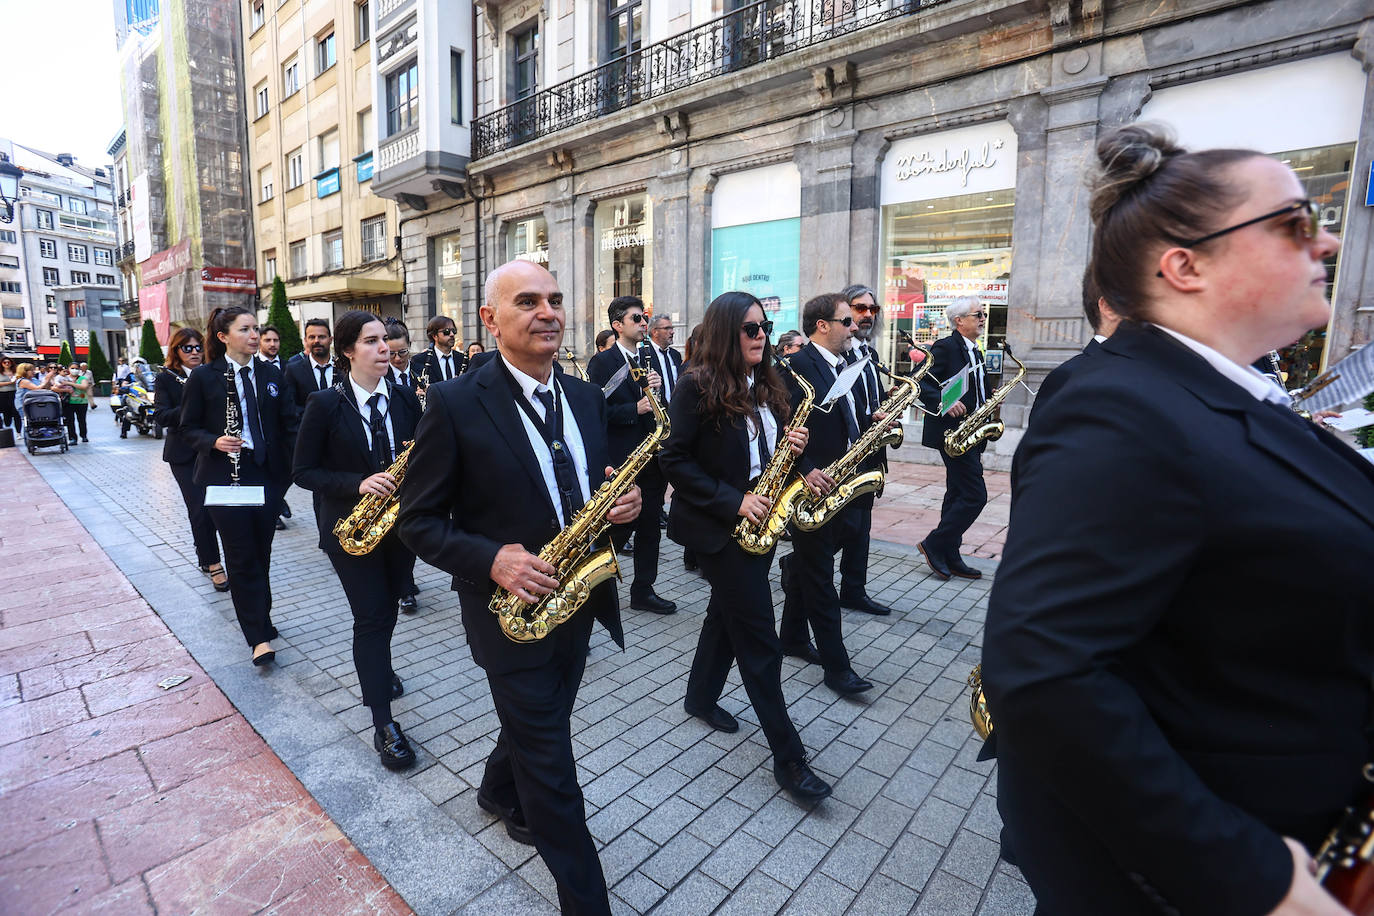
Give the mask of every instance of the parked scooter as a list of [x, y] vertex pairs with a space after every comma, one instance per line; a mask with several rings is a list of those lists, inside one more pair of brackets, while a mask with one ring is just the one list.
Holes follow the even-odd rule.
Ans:
[[137, 428], [140, 435], [152, 435], [156, 439], [161, 439], [163, 435], [162, 426], [155, 420], [153, 390], [154, 373], [141, 358], [135, 358], [132, 375], [117, 383], [110, 400], [110, 404], [115, 421], [120, 430], [120, 438], [127, 438], [130, 428]]

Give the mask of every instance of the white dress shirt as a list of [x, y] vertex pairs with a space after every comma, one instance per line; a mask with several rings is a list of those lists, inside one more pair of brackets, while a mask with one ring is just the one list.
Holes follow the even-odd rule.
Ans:
[[275, 367], [280, 371], [282, 368], [280, 358], [279, 356], [269, 358], [259, 354], [258, 359]]
[[382, 414], [388, 437], [391, 455], [395, 456], [397, 452], [394, 430], [389, 409], [389, 400], [385, 380], [379, 381], [376, 392], [370, 392], [362, 387], [350, 376], [349, 382], [358, 406], [365, 437], [371, 449], [373, 444], [368, 402], [374, 393], [381, 395], [378, 404], [378, 408]]
[[1236, 384], [1257, 400], [1268, 401], [1287, 407], [1291, 405], [1291, 398], [1272, 378], [1259, 372], [1250, 366], [1242, 366], [1209, 346], [1161, 325], [1155, 325], [1195, 352], [1224, 377]]
[[666, 350], [660, 348], [651, 341], [651, 345], [664, 372], [661, 391], [663, 404], [670, 402], [673, 387], [670, 383], [669, 372], [673, 373], [672, 382], [676, 382], [676, 368], [671, 361], [671, 357]]
[[976, 394], [975, 406], [981, 406], [985, 399], [986, 384], [985, 379], [985, 367], [984, 362], [979, 355], [976, 341], [960, 335], [965, 345], [968, 356], [967, 357], [972, 367], [970, 371], [971, 382]]
[[434, 353], [438, 360], [436, 367], [440, 377], [434, 381], [445, 380], [455, 377], [458, 371], [457, 355], [456, 350], [452, 350], [447, 354], [443, 354], [436, 346]]
[[253, 450], [256, 446], [252, 438], [251, 427], [248, 418], [248, 406], [245, 395], [244, 380], [241, 374], [241, 369], [245, 367], [249, 368], [250, 374], [250, 383], [254, 385], [255, 401], [258, 394], [256, 387], [255, 373], [253, 364], [254, 360], [250, 357], [246, 363], [238, 363], [235, 358], [226, 352], [225, 356], [229, 365], [234, 371], [234, 379], [239, 401], [241, 431], [238, 437], [242, 440], [242, 448]]
[[[758, 406], [758, 412], [762, 419], [765, 442], [769, 444], [770, 452], [775, 452], [777, 448], [788, 448], [787, 442], [777, 442], [777, 434], [778, 426], [776, 418], [767, 404]], [[748, 479], [752, 481], [762, 473], [761, 455], [758, 446], [758, 435], [757, 424], [751, 419], [746, 419], [750, 459], [750, 468]], [[752, 391], [754, 381], [752, 372], [747, 379], [748, 388]]]
[[313, 355], [308, 357], [312, 382], [318, 390], [319, 386], [319, 369], [325, 369], [325, 377], [326, 381], [324, 387], [328, 387], [333, 384], [334, 379], [332, 362], [328, 361], [322, 365], [315, 362]]
[[[555, 397], [555, 405], [561, 407], [563, 442], [573, 463], [582, 493], [584, 505], [590, 498], [587, 457], [583, 438], [575, 416], [560, 388]], [[517, 406], [516, 409], [539, 465], [549, 499], [562, 525], [569, 521], [563, 517], [562, 501], [553, 468], [553, 455], [544, 438], [524, 410]], [[557, 385], [557, 373], [550, 373], [550, 384], [542, 383], [510, 364], [503, 355], [499, 355], [520, 388], [521, 394], [546, 423], [550, 421], [544, 406], [535, 393], [553, 390], [552, 385]]]
[[[842, 361], [838, 354], [833, 354], [827, 349], [812, 341], [808, 344], [816, 349], [828, 366], [837, 374], [843, 370]], [[845, 392], [844, 397], [848, 402], [851, 413], [857, 423], [859, 414], [856, 408], [851, 388]], [[823, 398], [826, 392], [816, 392]]]

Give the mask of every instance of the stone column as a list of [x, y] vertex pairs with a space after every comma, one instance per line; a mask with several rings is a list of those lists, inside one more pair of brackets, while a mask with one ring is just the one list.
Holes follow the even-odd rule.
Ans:
[[814, 295], [825, 292], [837, 292], [849, 283], [851, 266], [851, 174], [853, 167], [853, 149], [856, 138], [848, 108], [835, 108], [814, 124], [814, 134], [810, 141], [796, 147], [795, 155], [801, 178], [800, 297], [803, 303]]
[[691, 326], [683, 327], [688, 321], [688, 275], [692, 268], [689, 246], [693, 216], [689, 200], [690, 171], [687, 152], [683, 149], [670, 149], [661, 156], [657, 177], [648, 182], [647, 193], [652, 204], [653, 246], [652, 252], [653, 276], [652, 299], [655, 316], [668, 315], [678, 327], [678, 344], [684, 343]]
[[549, 186], [550, 198], [543, 210], [548, 232], [549, 261], [546, 266], [556, 279], [564, 296], [566, 325], [563, 345], [574, 350], [582, 363], [593, 351], [587, 341], [587, 328], [578, 315], [578, 306], [581, 301], [576, 284], [576, 263], [574, 219], [575, 205], [572, 179], [565, 175]]
[[687, 226], [686, 245], [683, 254], [686, 285], [686, 303], [684, 316], [688, 335], [694, 326], [700, 322], [711, 299], [712, 242], [710, 209], [716, 178], [707, 168], [693, 168], [689, 172], [687, 210], [690, 215]]
[[1367, 78], [1355, 160], [1352, 165], [1350, 197], [1347, 206], [1338, 274], [1333, 299], [1333, 318], [1328, 330], [1326, 366], [1333, 364], [1374, 339], [1374, 207], [1367, 207], [1359, 194], [1366, 186], [1374, 155], [1374, 66], [1374, 22], [1365, 22], [1352, 53], [1361, 63]]

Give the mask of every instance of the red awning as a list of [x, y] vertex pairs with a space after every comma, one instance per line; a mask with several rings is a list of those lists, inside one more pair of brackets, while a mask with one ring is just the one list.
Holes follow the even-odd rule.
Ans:
[[[39, 355], [51, 355], [56, 356], [61, 354], [61, 348], [60, 346], [39, 346], [35, 349]], [[75, 356], [87, 356], [90, 348], [78, 346], [73, 351]]]

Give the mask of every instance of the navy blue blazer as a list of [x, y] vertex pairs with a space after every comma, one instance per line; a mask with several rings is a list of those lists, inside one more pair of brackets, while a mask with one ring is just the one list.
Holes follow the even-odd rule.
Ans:
[[[231, 481], [232, 466], [228, 455], [213, 448], [215, 441], [225, 434], [227, 395], [226, 371], [229, 364], [224, 356], [193, 370], [183, 393], [180, 433], [197, 454], [194, 478], [196, 483], [204, 485], [228, 485]], [[255, 443], [256, 448], [266, 452], [265, 469], [269, 480], [283, 491], [290, 476], [290, 451], [296, 434], [298, 415], [294, 404], [286, 394], [282, 374], [272, 365], [256, 360], [253, 366], [254, 387], [264, 442]]]

